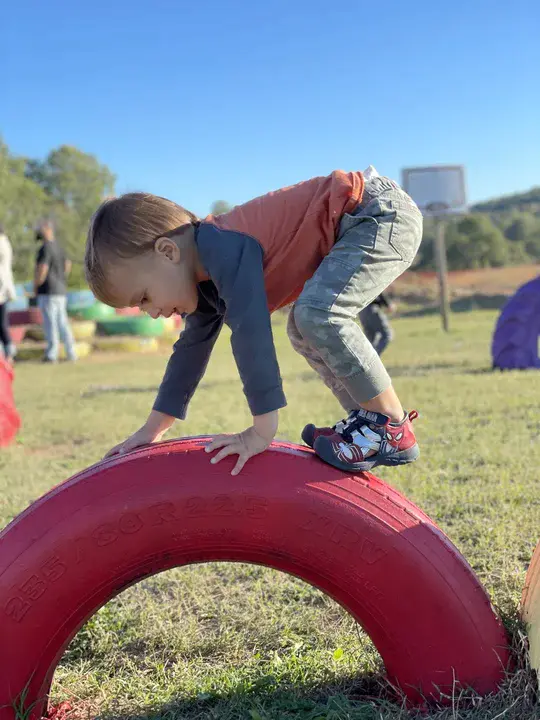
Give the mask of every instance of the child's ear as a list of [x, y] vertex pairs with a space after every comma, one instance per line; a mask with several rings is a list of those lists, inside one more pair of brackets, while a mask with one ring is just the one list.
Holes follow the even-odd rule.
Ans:
[[166, 257], [170, 261], [177, 263], [179, 262], [181, 253], [179, 247], [171, 238], [165, 237], [159, 237], [156, 241], [154, 247], [155, 252]]

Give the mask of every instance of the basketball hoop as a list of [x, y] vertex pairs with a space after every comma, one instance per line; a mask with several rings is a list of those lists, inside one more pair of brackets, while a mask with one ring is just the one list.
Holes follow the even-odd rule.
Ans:
[[424, 216], [436, 219], [435, 250], [439, 280], [440, 313], [444, 330], [449, 331], [449, 322], [450, 308], [445, 241], [445, 225], [444, 218], [450, 215], [460, 214], [467, 211], [467, 200], [464, 165], [442, 165], [436, 166], [405, 168], [402, 172], [402, 184], [404, 189], [416, 203]]
[[424, 215], [428, 217], [446, 216], [467, 211], [467, 200], [464, 165], [442, 165], [433, 166], [405, 168], [402, 172], [402, 184], [405, 191], [410, 195]]

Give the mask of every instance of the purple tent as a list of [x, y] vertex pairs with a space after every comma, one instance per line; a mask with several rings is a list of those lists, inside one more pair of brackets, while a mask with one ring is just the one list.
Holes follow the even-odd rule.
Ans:
[[493, 368], [504, 369], [515, 369], [540, 368], [539, 347], [540, 325], [540, 276], [520, 287], [503, 308], [496, 324], [491, 347], [493, 363]]

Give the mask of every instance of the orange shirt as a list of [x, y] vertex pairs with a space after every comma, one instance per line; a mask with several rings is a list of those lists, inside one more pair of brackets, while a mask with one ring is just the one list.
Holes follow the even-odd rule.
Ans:
[[213, 224], [220, 229], [239, 232], [250, 236], [258, 241], [264, 251], [264, 277], [269, 310], [273, 311], [294, 301], [301, 292], [305, 283], [313, 274], [335, 243], [340, 221], [343, 214], [353, 211], [361, 200], [364, 187], [363, 173], [337, 170], [325, 177], [318, 177], [263, 195], [236, 207], [224, 215], [206, 217], [203, 222]]

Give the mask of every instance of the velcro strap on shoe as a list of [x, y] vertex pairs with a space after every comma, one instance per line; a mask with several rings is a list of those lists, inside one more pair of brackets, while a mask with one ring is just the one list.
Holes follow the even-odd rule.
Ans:
[[366, 425], [357, 430], [352, 431], [351, 435], [353, 443], [361, 448], [366, 456], [368, 450], [378, 451], [381, 443], [381, 437], [378, 433], [374, 432]]
[[361, 408], [355, 411], [356, 418], [364, 420], [366, 422], [374, 424], [384, 426], [389, 422], [389, 417], [381, 413], [370, 411]]

